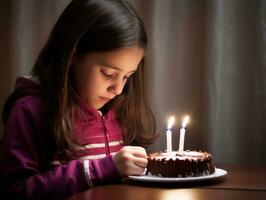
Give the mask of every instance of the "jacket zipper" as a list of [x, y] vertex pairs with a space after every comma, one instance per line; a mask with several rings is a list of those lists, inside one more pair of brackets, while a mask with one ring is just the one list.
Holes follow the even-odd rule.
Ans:
[[103, 130], [105, 141], [105, 145], [106, 155], [110, 155], [110, 151], [108, 139], [107, 134], [107, 128], [105, 124], [105, 122], [103, 116], [101, 116], [101, 122], [103, 126]]

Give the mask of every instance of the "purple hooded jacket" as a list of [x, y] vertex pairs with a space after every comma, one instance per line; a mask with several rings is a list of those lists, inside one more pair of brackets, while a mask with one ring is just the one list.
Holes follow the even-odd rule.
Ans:
[[[5, 127], [2, 145], [0, 169], [0, 187], [1, 193], [17, 199], [63, 199], [71, 195], [88, 189], [95, 186], [110, 183], [119, 182], [120, 177], [112, 159], [111, 154], [117, 152], [122, 146], [122, 131], [116, 119], [115, 113], [112, 109], [102, 117], [95, 109], [90, 107], [80, 99], [80, 104], [74, 115], [73, 132], [74, 137], [81, 143], [80, 152], [80, 159], [70, 161], [66, 164], [61, 164], [56, 158], [55, 147], [51, 132], [47, 131], [47, 123], [49, 116], [45, 102], [40, 95], [29, 95], [17, 100], [12, 109]], [[29, 79], [19, 77], [16, 83], [16, 89], [34, 87], [38, 84]], [[85, 114], [79, 115], [78, 109], [82, 110]]]

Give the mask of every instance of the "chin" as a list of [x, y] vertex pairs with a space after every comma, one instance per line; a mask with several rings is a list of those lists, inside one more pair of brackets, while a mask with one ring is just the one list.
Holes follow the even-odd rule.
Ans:
[[93, 107], [98, 110], [99, 109], [106, 105], [109, 101], [110, 102], [110, 100], [108, 101], [103, 101], [95, 102], [95, 105], [94, 103]]
[[92, 106], [97, 110], [102, 108], [105, 104], [100, 104], [99, 106], [99, 104], [95, 106]]

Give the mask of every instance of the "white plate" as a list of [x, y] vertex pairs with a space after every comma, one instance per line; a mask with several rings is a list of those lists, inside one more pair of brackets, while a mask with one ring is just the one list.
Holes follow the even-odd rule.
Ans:
[[147, 175], [139, 176], [129, 176], [128, 179], [137, 181], [154, 182], [189, 182], [207, 180], [211, 179], [215, 179], [226, 175], [227, 173], [227, 171], [222, 169], [216, 168], [215, 169], [215, 173], [210, 175], [199, 176], [195, 177], [185, 177], [181, 178], [167, 177], [163, 177]]

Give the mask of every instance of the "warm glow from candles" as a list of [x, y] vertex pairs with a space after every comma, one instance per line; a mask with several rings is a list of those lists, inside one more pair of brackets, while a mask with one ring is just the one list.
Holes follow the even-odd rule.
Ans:
[[168, 121], [167, 130], [168, 128], [168, 130], [172, 128], [173, 124], [174, 124], [175, 118], [174, 116], [171, 116]]
[[183, 120], [182, 124], [182, 128], [185, 128], [187, 125], [189, 121], [189, 116], [188, 115], [184, 117]]

